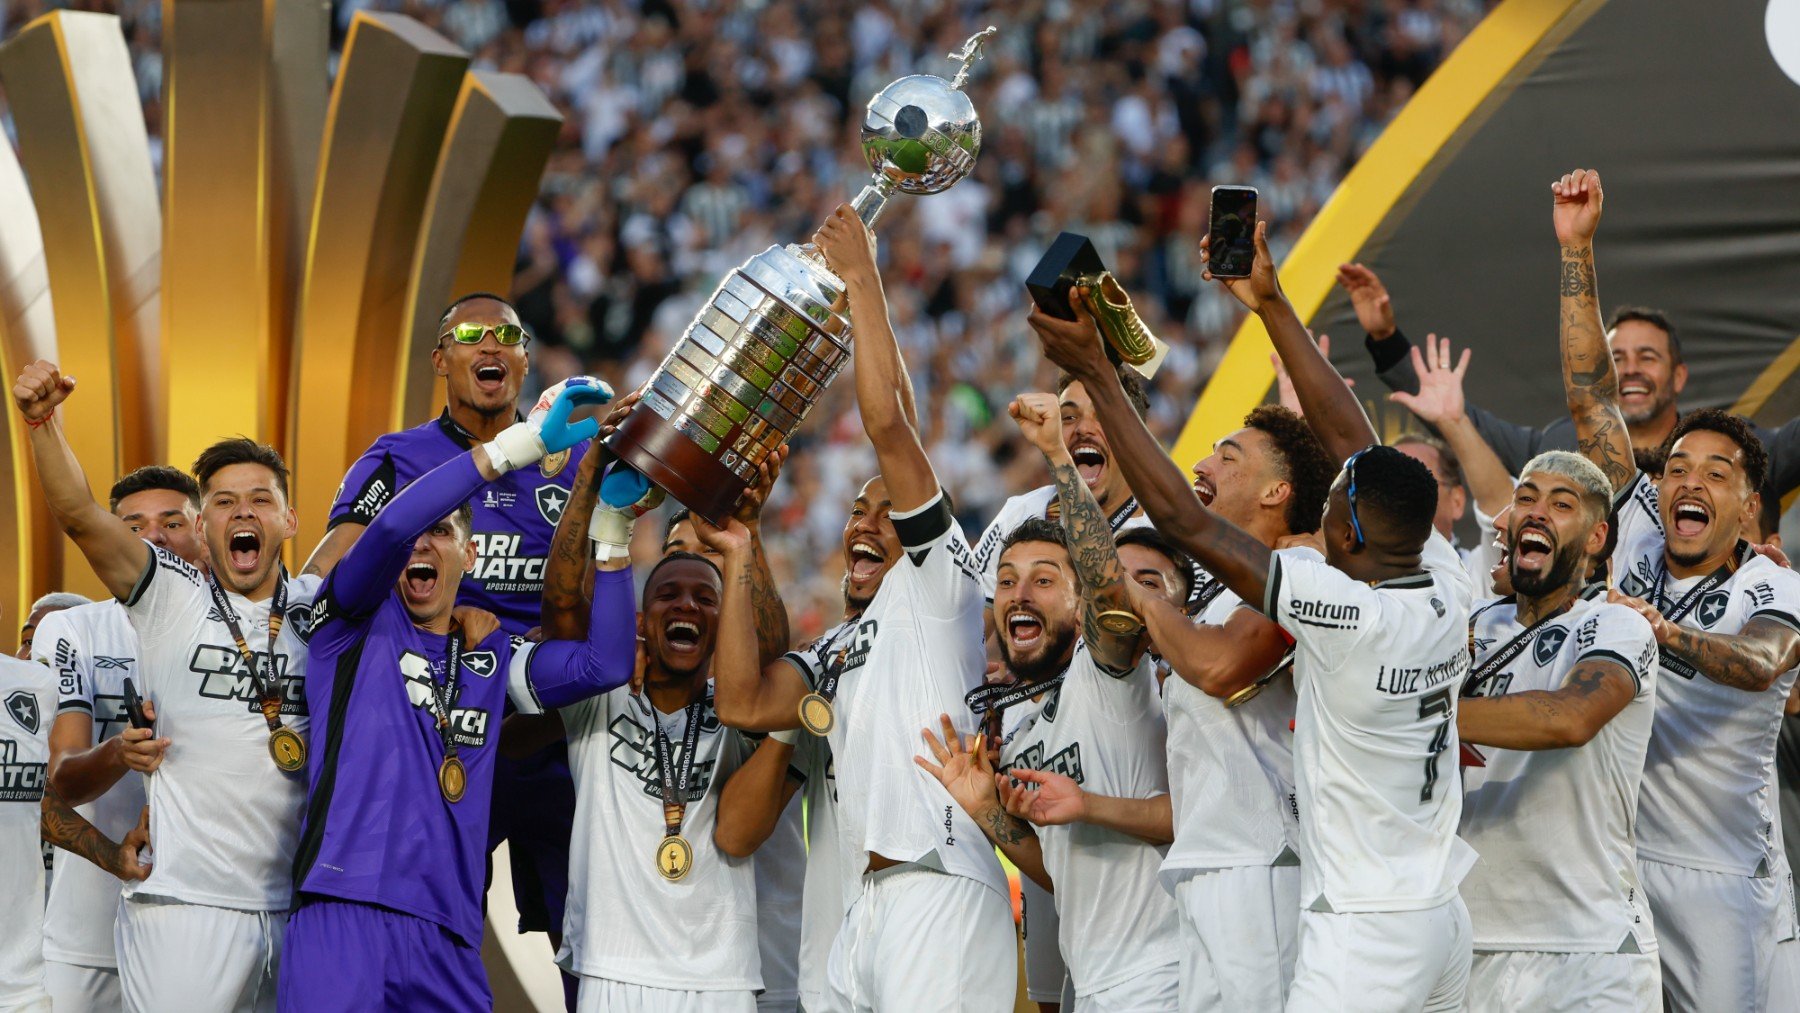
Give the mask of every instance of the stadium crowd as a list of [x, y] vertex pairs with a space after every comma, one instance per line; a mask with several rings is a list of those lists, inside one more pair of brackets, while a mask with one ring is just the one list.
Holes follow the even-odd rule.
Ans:
[[[401, 10], [463, 46], [481, 67], [530, 75], [565, 114], [565, 130], [526, 231], [513, 295], [539, 349], [526, 395], [578, 371], [597, 372], [633, 387], [654, 368], [724, 272], [771, 244], [797, 241], [868, 178], [856, 138], [865, 101], [906, 72], [943, 73], [946, 54], [986, 23], [1003, 26], [969, 88], [986, 125], [980, 171], [944, 195], [896, 202], [879, 225], [891, 275], [907, 282], [894, 298], [895, 323], [912, 375], [935, 392], [926, 434], [965, 525], [975, 525], [1036, 480], [1038, 465], [1003, 415], [1012, 393], [1050, 383], [1015, 312], [1019, 287], [1035, 256], [1060, 229], [1086, 233], [1138, 298], [1150, 325], [1176, 349], [1153, 385], [1152, 431], [1171, 440], [1242, 315], [1237, 304], [1201, 282], [1191, 237], [1204, 223], [1209, 186], [1223, 181], [1258, 185], [1275, 252], [1284, 254], [1364, 148], [1489, 5], [1475, 0], [1076, 2], [627, 2], [623, 0], [354, 0], [334, 4], [335, 51], [357, 10]], [[817, 408], [775, 505], [785, 533], [771, 540], [772, 563], [790, 584], [796, 630], [813, 635], [830, 624], [838, 589], [809, 564], [834, 542], [837, 519], [807, 505], [837, 502], [846, 476], [873, 465], [841, 390]], [[70, 6], [117, 12], [126, 24], [154, 149], [162, 125], [159, 2], [94, 0]], [[8, 0], [0, 31], [18, 26], [50, 6], [42, 0]]]

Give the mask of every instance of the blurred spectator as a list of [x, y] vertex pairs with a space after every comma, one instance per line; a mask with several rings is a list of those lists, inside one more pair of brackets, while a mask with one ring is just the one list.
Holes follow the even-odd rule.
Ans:
[[[1492, 0], [1019, 0], [1009, 4], [961, 0], [335, 0], [334, 50], [357, 10], [400, 10], [469, 49], [477, 67], [530, 75], [566, 115], [565, 127], [522, 241], [514, 289], [543, 381], [591, 368], [624, 387], [645, 379], [725, 272], [770, 244], [807, 241], [813, 225], [868, 178], [857, 141], [862, 106], [877, 89], [905, 73], [950, 73], [946, 54], [988, 22], [1001, 29], [967, 87], [984, 121], [984, 147], [975, 175], [941, 196], [896, 198], [878, 227], [896, 331], [921, 395], [926, 443], [968, 529], [979, 529], [1005, 495], [1043, 481], [1037, 454], [1024, 453], [1003, 407], [1015, 393], [1052, 384], [1024, 327], [1023, 277], [1058, 230], [1088, 234], [1173, 353], [1152, 386], [1154, 431], [1171, 441], [1242, 314], [1234, 300], [1200, 281], [1197, 248], [1213, 183], [1256, 184], [1276, 255], [1283, 254], [1378, 132]], [[839, 536], [851, 494], [875, 466], [841, 381], [807, 419], [767, 517], [771, 554], [793, 610], [795, 636], [814, 636], [838, 616]], [[160, 5], [152, 0], [86, 0], [72, 5], [121, 15], [151, 125], [153, 151], [160, 151]], [[49, 8], [48, 0], [0, 0], [9, 31]]]

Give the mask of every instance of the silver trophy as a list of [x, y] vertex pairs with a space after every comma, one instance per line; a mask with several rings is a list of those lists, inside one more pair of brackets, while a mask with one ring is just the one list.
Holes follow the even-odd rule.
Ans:
[[[690, 509], [716, 523], [724, 522], [766, 456], [788, 440], [851, 354], [851, 328], [843, 281], [830, 271], [815, 248], [791, 245], [770, 247], [727, 275], [644, 388], [642, 400], [607, 441], [608, 448]], [[945, 191], [973, 171], [981, 140], [981, 125], [970, 99], [961, 89], [994, 26], [972, 36], [952, 58], [961, 62], [953, 80], [917, 74], [894, 81], [869, 100], [861, 132], [861, 147], [874, 175], [851, 203], [864, 225], [873, 228], [894, 191], [924, 196]]]

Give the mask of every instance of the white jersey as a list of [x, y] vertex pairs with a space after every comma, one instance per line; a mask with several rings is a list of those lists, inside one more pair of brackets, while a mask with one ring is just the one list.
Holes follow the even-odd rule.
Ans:
[[1446, 540], [1434, 532], [1423, 548], [1423, 573], [1369, 585], [1292, 549], [1273, 553], [1262, 608], [1296, 639], [1295, 678], [1298, 698], [1294, 746], [1300, 820], [1303, 909], [1324, 912], [1381, 912], [1421, 910], [1450, 902], [1475, 855], [1456, 835], [1463, 801], [1457, 771], [1456, 700], [1469, 664], [1466, 636], [1470, 589], [1459, 558]]
[[[828, 740], [803, 732], [796, 744], [792, 764], [805, 778], [802, 791], [806, 807], [807, 850], [799, 942], [799, 988], [803, 1009], [824, 1010], [830, 953], [849, 906], [859, 891], [860, 867], [846, 870], [840, 854], [836, 777]], [[841, 624], [810, 645], [786, 656], [804, 676], [810, 689], [817, 687], [816, 679], [827, 663], [826, 649], [856, 629], [856, 619]]]
[[845, 876], [860, 877], [872, 853], [897, 862], [914, 862], [976, 880], [1005, 897], [1009, 892], [993, 846], [939, 781], [913, 761], [922, 750], [920, 730], [940, 728], [940, 716], [948, 713], [959, 732], [968, 733], [975, 723], [963, 697], [984, 679], [983, 598], [966, 542], [941, 493], [916, 511], [891, 515], [906, 555], [889, 568], [875, 597], [840, 647], [847, 647], [835, 700], [836, 720], [828, 736], [838, 775], [840, 855]]
[[[1478, 609], [1471, 630], [1477, 680], [1468, 695], [1479, 697], [1561, 690], [1577, 663], [1597, 659], [1614, 662], [1630, 672], [1636, 695], [1587, 744], [1574, 748], [1519, 750], [1480, 747], [1487, 759], [1480, 785], [1470, 788], [1464, 802], [1462, 835], [1480, 856], [1460, 888], [1473, 922], [1475, 949], [1559, 952], [1648, 953], [1656, 947], [1646, 902], [1638, 885], [1634, 829], [1641, 776], [1656, 705], [1656, 644], [1648, 622], [1625, 606], [1578, 599], [1565, 611], [1529, 632], [1516, 619], [1516, 603], [1509, 597]], [[1490, 660], [1508, 655], [1510, 659], [1489, 666]]]
[[[1795, 671], [1786, 672], [1768, 689], [1755, 694], [1717, 683], [1671, 652], [1663, 649], [1653, 734], [1648, 749], [1639, 808], [1638, 853], [1644, 858], [1700, 870], [1751, 876], [1770, 876], [1775, 867], [1775, 752], [1784, 706], [1795, 680]], [[1707, 633], [1735, 635], [1753, 618], [1768, 618], [1800, 630], [1800, 575], [1746, 551], [1733, 573], [1676, 579], [1667, 575], [1656, 487], [1641, 474], [1619, 504], [1620, 539], [1615, 557], [1615, 579], [1621, 592], [1647, 600], [1667, 614], [1687, 608], [1678, 625]]]
[[[138, 639], [121, 604], [107, 600], [52, 613], [41, 622], [34, 639], [33, 657], [57, 674], [59, 701], [57, 714], [76, 713], [92, 718], [92, 744], [102, 743], [130, 726], [124, 709], [123, 682], [129, 676], [142, 694], [143, 677], [138, 674]], [[119, 879], [78, 856], [59, 850], [56, 855], [44, 927], [45, 959], [88, 967], [116, 968], [113, 927], [123, 884]], [[143, 775], [129, 770], [99, 798], [75, 809], [112, 841], [120, 841], [136, 827], [146, 798]]]
[[571, 973], [663, 989], [736, 991], [760, 989], [754, 859], [728, 857], [712, 842], [719, 795], [727, 778], [747, 759], [753, 746], [741, 732], [718, 724], [709, 683], [689, 779], [682, 833], [693, 849], [693, 868], [682, 880], [668, 881], [655, 868], [657, 849], [665, 830], [655, 726], [661, 725], [677, 772], [685, 763], [686, 710], [664, 715], [625, 686], [561, 709], [577, 796], [562, 944], [556, 962]]
[[[123, 606], [139, 639], [139, 693], [156, 706], [156, 735], [172, 740], [161, 766], [145, 780], [154, 864], [148, 879], [124, 886], [125, 896], [151, 896], [244, 911], [286, 911], [291, 905], [293, 861], [306, 789], [305, 771], [283, 772], [269, 755], [269, 729], [259, 708], [260, 696], [227, 625], [214, 606], [206, 575], [166, 550], [153, 546], [150, 561]], [[307, 740], [309, 727], [304, 688], [311, 606], [323, 578], [308, 575], [285, 580], [287, 614], [274, 650], [273, 669], [281, 683], [283, 724]], [[226, 596], [257, 665], [270, 664], [269, 620], [272, 598], [255, 603], [227, 590]], [[311, 762], [317, 762], [323, 743], [309, 742]]]
[[772, 833], [752, 856], [757, 903], [758, 947], [763, 989], [758, 1001], [792, 1007], [798, 998], [798, 959], [802, 922], [802, 904], [806, 865], [806, 844], [803, 825], [803, 799], [798, 791], [783, 810]]
[[56, 706], [56, 677], [42, 666], [0, 655], [0, 909], [5, 911], [6, 928], [0, 931], [0, 1009], [49, 1000], [43, 988], [42, 925], [45, 870], [40, 853], [41, 802], [47, 776], [49, 730]]
[[[1271, 679], [1256, 696], [1232, 708], [1172, 673], [1162, 684], [1168, 732], [1168, 761], [1176, 836], [1161, 869], [1169, 889], [1191, 872], [1229, 867], [1264, 866], [1296, 860], [1299, 848], [1299, 826], [1290, 725], [1296, 714], [1296, 693], [1291, 670]], [[1216, 586], [1197, 622], [1222, 626], [1244, 602], [1222, 584]], [[1299, 548], [1291, 554], [1323, 562], [1316, 550]]]
[[[1157, 882], [1164, 849], [1116, 831], [1086, 823], [1038, 827], [1045, 867], [1052, 880], [1059, 924], [1058, 942], [1078, 996], [1088, 996], [1179, 961], [1177, 918], [1172, 898]], [[1002, 746], [1001, 765], [1065, 774], [1089, 792], [1110, 797], [1150, 798], [1168, 792], [1165, 730], [1151, 658], [1145, 656], [1130, 671], [1114, 674], [1099, 667], [1083, 640], [1078, 640], [1061, 684], [1044, 695], [1041, 702]]]

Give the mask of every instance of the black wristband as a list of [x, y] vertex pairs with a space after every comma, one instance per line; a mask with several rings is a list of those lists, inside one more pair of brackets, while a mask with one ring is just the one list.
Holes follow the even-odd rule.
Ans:
[[1373, 360], [1376, 373], [1384, 373], [1391, 369], [1408, 357], [1413, 346], [1401, 330], [1397, 328], [1387, 339], [1377, 339], [1370, 335], [1365, 335], [1365, 346]]

